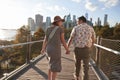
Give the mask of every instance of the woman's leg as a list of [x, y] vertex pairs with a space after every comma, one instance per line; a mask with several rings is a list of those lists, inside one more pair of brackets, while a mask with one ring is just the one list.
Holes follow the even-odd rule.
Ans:
[[57, 75], [57, 72], [52, 72], [52, 80], [55, 80]]
[[48, 80], [52, 80], [52, 73], [50, 69], [48, 71]]

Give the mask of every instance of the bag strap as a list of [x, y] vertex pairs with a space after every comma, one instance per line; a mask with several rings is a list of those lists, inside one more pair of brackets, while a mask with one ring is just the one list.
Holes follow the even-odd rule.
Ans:
[[57, 25], [52, 31], [49, 36], [48, 39], [47, 45], [49, 43], [52, 38], [59, 27]]

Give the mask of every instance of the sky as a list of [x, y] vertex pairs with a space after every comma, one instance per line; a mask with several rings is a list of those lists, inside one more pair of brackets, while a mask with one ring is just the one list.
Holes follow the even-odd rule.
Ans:
[[48, 16], [52, 17], [51, 18], [53, 22], [53, 17], [57, 15], [61, 16], [63, 18], [64, 15], [68, 15], [70, 13], [72, 15], [76, 15], [78, 17], [84, 15], [85, 15], [86, 11], [88, 14], [88, 18], [93, 18], [93, 23], [98, 20], [97, 19], [99, 16], [102, 21], [102, 25], [104, 20], [104, 15], [107, 14], [108, 14], [108, 21], [111, 26], [115, 25], [115, 23], [119, 22], [120, 24], [120, 0], [0, 0], [0, 29], [17, 29], [21, 27], [23, 25], [27, 25], [27, 21], [29, 17], [35, 18], [35, 14], [40, 14], [44, 16], [44, 22], [47, 16]]

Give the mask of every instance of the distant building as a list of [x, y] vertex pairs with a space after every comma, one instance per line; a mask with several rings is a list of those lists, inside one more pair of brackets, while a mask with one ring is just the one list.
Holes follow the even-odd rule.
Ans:
[[47, 17], [46, 20], [45, 29], [47, 29], [50, 25], [51, 27], [51, 17]]
[[43, 16], [39, 14], [36, 14], [35, 16], [36, 28], [36, 29], [44, 27], [43, 26]]
[[66, 27], [67, 29], [73, 26], [71, 18], [71, 17], [70, 13], [69, 15], [67, 15], [65, 19]]
[[76, 16], [77, 15], [73, 15], [73, 26], [76, 26], [77, 25]]
[[104, 26], [107, 25], [108, 25], [107, 18], [108, 20], [108, 16], [109, 15], [105, 14], [104, 19]]
[[29, 26], [31, 31], [35, 31], [35, 24], [34, 19], [30, 18], [28, 18], [28, 26]]
[[91, 20], [87, 20], [87, 24], [93, 27], [92, 18], [89, 19]]
[[98, 18], [97, 25], [95, 26], [101, 26], [101, 21], [99, 17]]
[[46, 27], [46, 22], [43, 22], [43, 27], [42, 28], [45, 32], [47, 28]]
[[85, 17], [88, 21], [88, 13], [85, 13]]

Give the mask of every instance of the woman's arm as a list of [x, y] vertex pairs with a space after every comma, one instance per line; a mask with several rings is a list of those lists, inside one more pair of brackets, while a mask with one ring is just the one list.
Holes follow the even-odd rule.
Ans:
[[67, 54], [69, 54], [69, 50], [64, 38], [64, 33], [62, 33], [61, 36], [61, 41], [63, 45], [67, 52]]
[[41, 53], [44, 53], [46, 48], [47, 44], [46, 36], [45, 36], [42, 47]]

